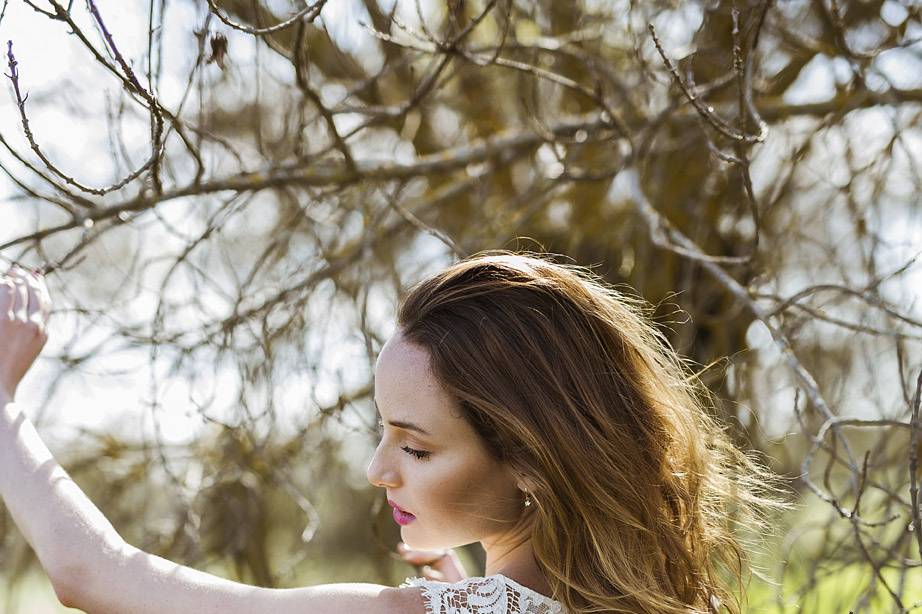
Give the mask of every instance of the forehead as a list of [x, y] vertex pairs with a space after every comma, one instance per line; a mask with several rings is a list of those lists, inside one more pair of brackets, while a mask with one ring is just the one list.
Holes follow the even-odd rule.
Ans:
[[437, 432], [440, 426], [447, 426], [449, 421], [459, 417], [453, 401], [431, 372], [428, 352], [424, 348], [407, 342], [398, 332], [388, 340], [378, 356], [375, 371], [375, 397], [379, 410], [390, 420], [404, 420], [416, 422], [431, 432]]

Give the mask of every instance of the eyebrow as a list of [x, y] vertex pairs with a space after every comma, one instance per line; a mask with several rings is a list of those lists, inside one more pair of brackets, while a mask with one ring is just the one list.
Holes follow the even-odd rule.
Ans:
[[[415, 423], [404, 421], [388, 421], [389, 425], [407, 430], [415, 431], [427, 436], [432, 436], [430, 433]], [[380, 410], [375, 399], [372, 400], [379, 416], [380, 416]]]

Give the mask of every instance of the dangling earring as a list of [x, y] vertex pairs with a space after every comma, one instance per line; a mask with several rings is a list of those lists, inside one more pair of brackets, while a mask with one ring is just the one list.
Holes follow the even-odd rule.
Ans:
[[530, 506], [532, 502], [529, 496], [529, 494], [527, 490], [525, 491], [525, 495], [524, 506], [526, 507]]

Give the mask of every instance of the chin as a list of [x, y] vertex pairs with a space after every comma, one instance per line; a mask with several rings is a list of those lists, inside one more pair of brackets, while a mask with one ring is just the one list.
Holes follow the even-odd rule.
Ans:
[[402, 535], [402, 540], [409, 548], [416, 550], [438, 550], [446, 547], [437, 541], [415, 538], [411, 536], [406, 536]]
[[473, 542], [468, 541], [460, 542], [456, 540], [449, 540], [422, 536], [420, 537], [415, 537], [411, 534], [406, 534], [401, 530], [402, 541], [409, 547], [415, 550], [440, 550], [456, 548], [466, 545]]

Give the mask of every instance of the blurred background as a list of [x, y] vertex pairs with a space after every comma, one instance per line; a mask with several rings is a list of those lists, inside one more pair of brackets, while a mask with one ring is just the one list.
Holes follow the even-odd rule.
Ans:
[[[751, 612], [905, 612], [922, 605], [922, 532], [918, 502], [918, 379], [922, 370], [922, 209], [922, 7], [912, 0], [519, 1], [397, 0], [66, 2], [3, 0], [0, 9], [5, 75], [0, 108], [0, 264], [44, 267], [55, 304], [50, 341], [17, 397], [61, 463], [130, 543], [171, 560], [255, 585], [283, 587], [352, 580], [395, 585], [418, 572], [393, 553], [400, 534], [380, 491], [368, 485], [364, 472], [376, 444], [372, 377], [376, 354], [392, 331], [396, 303], [411, 284], [463, 256], [495, 248], [554, 252], [651, 303], [651, 315], [716, 395], [718, 416], [736, 441], [788, 479], [796, 509], [778, 520], [749, 589]], [[6, 613], [63, 612], [33, 555], [5, 512], [0, 515], [0, 609]], [[482, 550], [473, 544], [460, 553], [472, 575], [483, 573]]]

